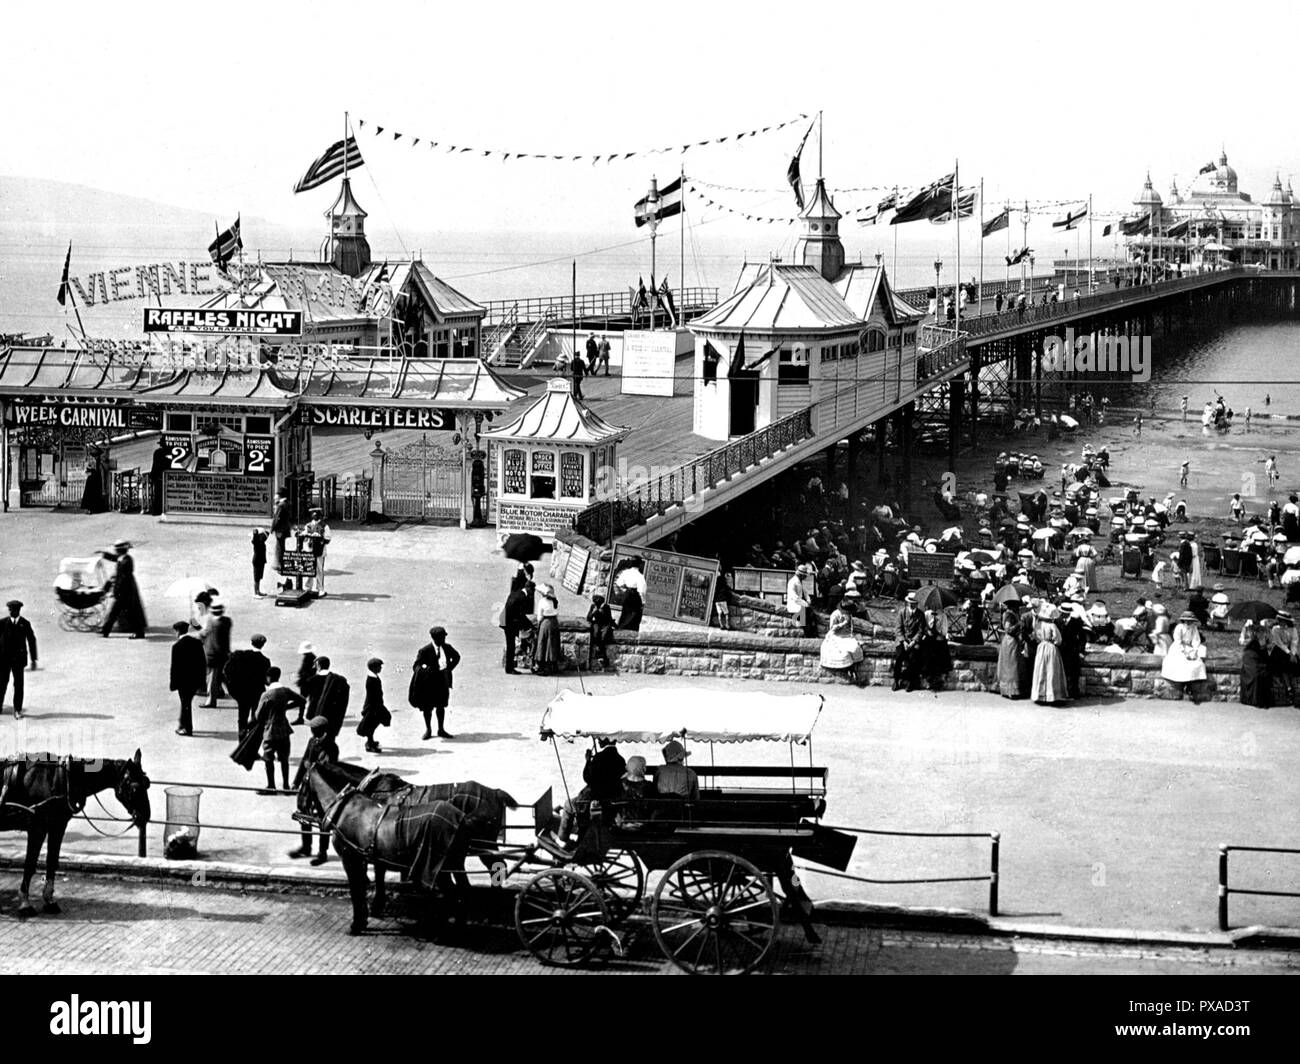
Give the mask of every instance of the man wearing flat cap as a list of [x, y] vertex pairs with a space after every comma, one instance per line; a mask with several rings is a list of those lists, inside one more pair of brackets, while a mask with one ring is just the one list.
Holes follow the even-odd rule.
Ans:
[[37, 645], [33, 630], [28, 620], [19, 615], [24, 603], [16, 599], [6, 602], [8, 615], [0, 620], [0, 711], [12, 676], [14, 692], [13, 705], [15, 720], [23, 716], [24, 689], [23, 671], [30, 661], [30, 666], [34, 671], [37, 666]]
[[250, 647], [233, 650], [225, 664], [223, 674], [227, 691], [236, 702], [238, 709], [238, 731], [241, 738], [246, 734], [254, 718], [254, 714], [268, 684], [267, 678], [271, 663], [262, 651], [268, 639], [258, 632], [250, 637]]
[[203, 708], [216, 708], [218, 699], [226, 695], [223, 686], [225, 667], [231, 652], [231, 638], [232, 620], [227, 616], [224, 603], [214, 602], [210, 609], [210, 619], [202, 634], [202, 640], [209, 673], [208, 682], [208, 699]]
[[176, 734], [184, 736], [192, 736], [192, 707], [194, 696], [204, 688], [206, 680], [206, 659], [201, 641], [192, 631], [189, 621], [178, 621], [172, 626], [177, 635], [176, 641], [171, 645], [170, 690], [177, 692], [180, 703], [180, 712]]

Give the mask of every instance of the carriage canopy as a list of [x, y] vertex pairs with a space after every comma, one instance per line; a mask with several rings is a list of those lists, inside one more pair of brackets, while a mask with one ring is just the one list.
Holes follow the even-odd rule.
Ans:
[[687, 738], [701, 742], [777, 741], [803, 744], [809, 742], [824, 701], [822, 695], [777, 695], [691, 689], [642, 689], [615, 695], [586, 695], [564, 690], [546, 707], [541, 724], [541, 738], [607, 737], [623, 742], [665, 742], [672, 738]]

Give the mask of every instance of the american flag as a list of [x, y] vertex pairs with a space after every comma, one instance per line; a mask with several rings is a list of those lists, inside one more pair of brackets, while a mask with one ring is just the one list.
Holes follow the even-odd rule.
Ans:
[[294, 188], [295, 193], [313, 189], [344, 173], [344, 157], [346, 152], [347, 169], [355, 169], [364, 164], [354, 136], [334, 143], [323, 155], [313, 162]]

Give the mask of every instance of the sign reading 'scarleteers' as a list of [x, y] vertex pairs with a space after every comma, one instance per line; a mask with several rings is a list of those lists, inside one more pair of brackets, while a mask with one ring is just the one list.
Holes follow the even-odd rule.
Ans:
[[252, 335], [300, 336], [302, 332], [302, 311], [285, 310], [186, 309], [145, 308], [144, 313], [144, 331], [148, 333], [169, 332], [218, 333]]

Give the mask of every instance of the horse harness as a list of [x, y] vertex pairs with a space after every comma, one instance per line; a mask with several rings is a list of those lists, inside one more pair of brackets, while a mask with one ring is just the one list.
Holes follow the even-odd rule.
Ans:
[[11, 790], [26, 793], [27, 772], [33, 763], [27, 760], [0, 762], [4, 767], [0, 779], [0, 814], [8, 807], [33, 816], [42, 812], [44, 807], [56, 802], [64, 802], [71, 817], [84, 811], [85, 797], [78, 800], [74, 797], [72, 789], [72, 759], [70, 755], [66, 755], [57, 762], [50, 795], [30, 806], [10, 799]]
[[[348, 800], [357, 795], [366, 796], [361, 788], [377, 773], [373, 772], [358, 784], [348, 784], [337, 794], [334, 800], [322, 815], [319, 828], [321, 833], [328, 834], [332, 832]], [[380, 815], [376, 820], [368, 844], [365, 848], [351, 843], [339, 833], [334, 832], [336, 838], [357, 852], [368, 862], [372, 861], [380, 828], [390, 809], [389, 803], [381, 803]]]

